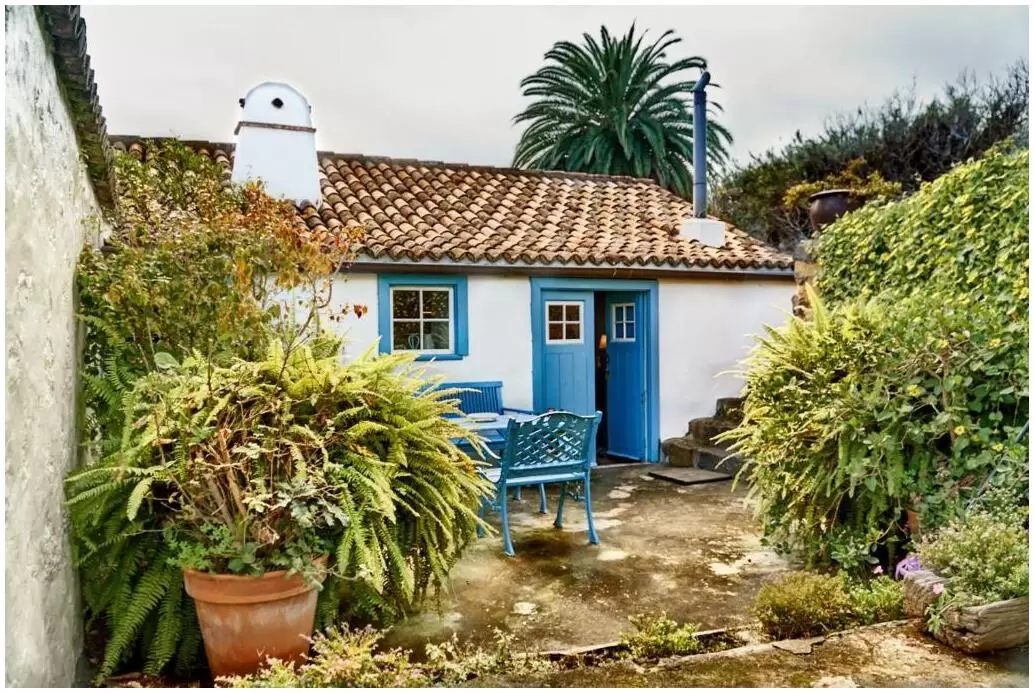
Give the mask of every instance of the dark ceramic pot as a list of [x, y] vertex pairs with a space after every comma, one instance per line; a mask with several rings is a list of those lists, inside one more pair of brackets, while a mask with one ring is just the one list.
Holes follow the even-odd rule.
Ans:
[[860, 207], [863, 202], [846, 189], [832, 189], [815, 193], [808, 198], [810, 203], [809, 217], [813, 233], [817, 232], [843, 215]]

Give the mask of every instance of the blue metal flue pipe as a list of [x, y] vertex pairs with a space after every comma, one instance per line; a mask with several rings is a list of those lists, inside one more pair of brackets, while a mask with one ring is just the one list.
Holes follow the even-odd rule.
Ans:
[[696, 82], [693, 90], [694, 96], [693, 152], [694, 174], [694, 188], [693, 201], [694, 217], [701, 218], [706, 216], [707, 203], [706, 178], [706, 158], [707, 100], [705, 90], [710, 80], [710, 73], [705, 70]]

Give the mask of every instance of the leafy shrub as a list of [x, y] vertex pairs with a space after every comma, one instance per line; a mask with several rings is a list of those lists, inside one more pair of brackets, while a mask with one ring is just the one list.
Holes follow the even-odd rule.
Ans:
[[696, 624], [679, 624], [663, 614], [658, 617], [651, 617], [644, 615], [637, 615], [629, 619], [637, 631], [623, 634], [621, 644], [625, 647], [629, 657], [636, 660], [647, 659], [655, 659], [672, 656], [698, 653], [702, 648], [697, 636], [699, 628]]
[[[751, 482], [768, 539], [783, 551], [799, 551], [810, 565], [835, 564], [862, 572], [877, 550], [894, 554], [896, 542], [904, 541], [900, 523], [905, 509], [918, 510], [924, 527], [937, 527], [959, 514], [994, 469], [1017, 469], [1027, 458], [1027, 441], [1015, 442], [1015, 434], [1029, 416], [1027, 290], [1027, 153], [1001, 150], [961, 167], [902, 202], [860, 210], [830, 225], [819, 241], [821, 299], [811, 292], [814, 320], [793, 319], [782, 330], [770, 330], [749, 358], [743, 423], [722, 437], [748, 460], [739, 477]], [[1018, 484], [1025, 475], [1002, 475]]]
[[834, 575], [806, 573], [793, 573], [762, 587], [755, 599], [752, 611], [766, 633], [778, 639], [788, 639], [816, 636], [858, 625], [867, 625], [901, 618], [903, 613], [903, 598], [900, 584], [885, 576], [860, 581], [850, 580], [842, 572]]
[[887, 576], [881, 575], [875, 578], [866, 580], [849, 581], [847, 589], [853, 619], [860, 625], [867, 625], [902, 619], [904, 616], [902, 584]]
[[919, 543], [917, 550], [924, 567], [945, 578], [947, 582], [939, 586], [937, 599], [927, 608], [927, 628], [936, 634], [943, 626], [948, 609], [980, 605], [1027, 596], [1029, 592], [1029, 533], [1022, 525], [1027, 512], [1014, 509], [997, 516], [984, 511], [970, 512]]
[[806, 210], [799, 205], [788, 209], [783, 205], [788, 190], [802, 182], [823, 180], [844, 170], [852, 160], [865, 159], [865, 175], [878, 172], [886, 181], [900, 184], [906, 194], [915, 191], [921, 182], [934, 180], [959, 163], [978, 156], [1003, 139], [1019, 135], [1026, 138], [1029, 104], [1029, 80], [1026, 60], [1013, 65], [1003, 79], [993, 79], [981, 84], [966, 74], [932, 100], [920, 101], [914, 88], [898, 92], [881, 105], [831, 117], [820, 134], [806, 138], [799, 133], [786, 147], [752, 156], [746, 164], [730, 171], [719, 183], [712, 199], [714, 213], [759, 238], [791, 248], [799, 238], [811, 236]]
[[[119, 452], [67, 480], [73, 521], [90, 552], [85, 557], [108, 585], [104, 592], [88, 592], [90, 610], [106, 614], [113, 625], [101, 674], [110, 673], [128, 654], [150, 618], [158, 620], [148, 641], [146, 669], [157, 672], [170, 660], [186, 631], [179, 565], [222, 572], [250, 574], [275, 569], [310, 570], [313, 557], [330, 552], [330, 572], [350, 589], [349, 607], [371, 616], [402, 613], [445, 582], [448, 570], [474, 535], [478, 501], [490, 488], [451, 440], [471, 437], [465, 428], [442, 416], [455, 411], [454, 390], [424, 390], [425, 382], [409, 357], [365, 355], [345, 366], [338, 359], [338, 342], [329, 338], [311, 347], [305, 343], [286, 354], [275, 340], [266, 359], [219, 366], [198, 355], [139, 380], [126, 403], [127, 423]], [[136, 537], [161, 534], [166, 540], [145, 566], [126, 565], [138, 552]], [[340, 581], [331, 579], [321, 598], [321, 619], [334, 618], [340, 594]]]
[[411, 651], [397, 649], [378, 651], [381, 634], [373, 630], [349, 630], [345, 628], [331, 628], [324, 634], [317, 634], [314, 638], [312, 655], [300, 666], [271, 659], [265, 669], [253, 675], [220, 680], [221, 685], [233, 687], [295, 688], [364, 687], [399, 687], [458, 686], [473, 678], [493, 674], [512, 674], [542, 672], [552, 669], [555, 665], [535, 656], [514, 654], [511, 649], [510, 637], [497, 630], [495, 648], [489, 651], [467, 645], [461, 645], [454, 639], [440, 645], [426, 645], [426, 658], [421, 662], [413, 661]]
[[835, 562], [847, 569], [865, 571], [879, 545], [898, 536], [903, 511], [918, 502], [928, 527], [957, 513], [986, 476], [1005, 460], [1025, 460], [1027, 446], [1013, 442], [1014, 433], [1027, 416], [1025, 355], [1003, 349], [999, 336], [1004, 328], [996, 314], [982, 307], [957, 308], [931, 304], [921, 295], [888, 305], [875, 301], [847, 305], [830, 312], [813, 293], [813, 322], [793, 318], [788, 326], [761, 339], [751, 359], [741, 426], [721, 436], [748, 460], [738, 478], [748, 480], [764, 523], [765, 537], [783, 552], [796, 552], [811, 565], [820, 566]]
[[958, 606], [982, 604], [1025, 596], [1029, 593], [1029, 535], [1022, 525], [1024, 514], [1016, 512], [997, 517], [985, 512], [972, 512], [942, 528], [931, 537], [923, 539], [917, 547], [920, 560], [924, 567], [950, 580], [945, 593], [950, 595], [951, 601]]
[[790, 639], [818, 635], [843, 629], [850, 622], [851, 604], [841, 576], [804, 573], [793, 573], [775, 582], [764, 585], [755, 599], [752, 611], [766, 633], [778, 639]]

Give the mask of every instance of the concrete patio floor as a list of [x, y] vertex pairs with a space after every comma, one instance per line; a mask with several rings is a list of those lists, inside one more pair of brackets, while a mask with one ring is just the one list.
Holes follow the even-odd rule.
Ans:
[[[384, 643], [422, 652], [424, 643], [441, 641], [458, 633], [459, 639], [488, 644], [496, 627], [513, 635], [515, 649], [527, 651], [559, 650], [613, 642], [630, 629], [629, 615], [666, 613], [677, 621], [698, 623], [703, 630], [749, 623], [748, 608], [762, 583], [788, 568], [782, 559], [763, 547], [743, 489], [731, 490], [731, 481], [684, 487], [648, 476], [648, 464], [596, 469], [592, 485], [594, 515], [601, 544], [588, 546], [584, 505], [568, 501], [563, 531], [552, 526], [557, 504], [556, 488], [548, 496], [549, 515], [537, 514], [538, 498], [535, 489], [525, 489], [522, 501], [511, 503], [511, 529], [517, 557], [505, 557], [499, 535], [478, 540], [451, 572], [451, 592], [443, 597], [439, 612], [432, 607], [392, 629]], [[498, 528], [498, 514], [489, 519]]]

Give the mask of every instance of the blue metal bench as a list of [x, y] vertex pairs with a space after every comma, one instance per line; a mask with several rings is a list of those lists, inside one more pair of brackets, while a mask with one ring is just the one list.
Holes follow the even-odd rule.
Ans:
[[[483, 499], [478, 516], [483, 518], [487, 509], [500, 511], [505, 554], [515, 556], [509, 529], [508, 504], [508, 490], [527, 486], [540, 486], [540, 512], [545, 512], [545, 504], [541, 494], [546, 483], [562, 483], [557, 516], [553, 526], [562, 528], [564, 502], [568, 495], [585, 502], [590, 545], [599, 543], [592, 516], [590, 485], [590, 476], [598, 427], [602, 413], [596, 412], [595, 416], [583, 416], [561, 411], [553, 411], [523, 422], [511, 421], [507, 429], [504, 449], [499, 467], [481, 470], [482, 474], [496, 485], [495, 500]], [[568, 492], [568, 482], [581, 482], [584, 492], [579, 495]], [[479, 537], [484, 534], [479, 527]]]

